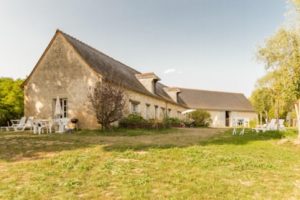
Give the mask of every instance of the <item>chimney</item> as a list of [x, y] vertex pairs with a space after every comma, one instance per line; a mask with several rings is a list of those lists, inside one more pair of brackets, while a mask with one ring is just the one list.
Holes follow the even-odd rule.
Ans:
[[178, 102], [178, 94], [181, 92], [179, 88], [173, 87], [164, 87], [164, 91], [172, 98], [173, 102], [174, 100], [177, 104]]
[[155, 94], [156, 90], [155, 92], [156, 86], [156, 82], [160, 80], [161, 79], [152, 72], [148, 73], [138, 74], [135, 75], [136, 77], [142, 84], [147, 90], [153, 94]]

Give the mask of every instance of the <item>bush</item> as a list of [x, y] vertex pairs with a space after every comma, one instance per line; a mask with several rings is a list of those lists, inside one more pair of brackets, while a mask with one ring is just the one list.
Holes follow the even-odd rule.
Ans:
[[255, 128], [258, 124], [257, 120], [250, 120], [249, 125], [250, 128]]
[[194, 120], [190, 119], [187, 119], [183, 121], [185, 127], [195, 127], [195, 125]]
[[128, 116], [121, 119], [119, 123], [119, 127], [124, 128], [146, 128], [144, 127], [148, 126], [147, 120], [144, 119], [141, 115], [137, 114], [129, 114]]
[[18, 79], [14, 80], [10, 78], [0, 78], [0, 126], [7, 126], [7, 122], [12, 119], [18, 119], [23, 116], [24, 105], [24, 101], [23, 92], [21, 88], [21, 85], [23, 81]]
[[168, 128], [165, 123], [154, 119], [150, 119], [149, 121], [148, 119], [148, 122], [150, 126], [150, 128], [155, 129], [159, 129]]
[[211, 122], [211, 118], [210, 113], [209, 113], [206, 111], [198, 109], [198, 110], [195, 111], [190, 114], [191, 119], [193, 120], [193, 124], [197, 127], [207, 127], [209, 126]]
[[182, 125], [182, 123], [180, 119], [176, 118], [165, 118], [164, 121], [163, 121], [166, 127], [181, 127]]
[[122, 128], [139, 129], [160, 129], [174, 127], [179, 127], [180, 125], [181, 124], [179, 119], [173, 118], [167, 118], [162, 121], [160, 121], [153, 119], [145, 120], [141, 115], [135, 114], [131, 114], [126, 117], [122, 118], [119, 123], [119, 127]]

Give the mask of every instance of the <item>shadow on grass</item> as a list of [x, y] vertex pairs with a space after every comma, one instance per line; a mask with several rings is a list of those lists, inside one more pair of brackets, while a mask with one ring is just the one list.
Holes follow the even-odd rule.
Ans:
[[220, 136], [209, 139], [210, 140], [200, 142], [200, 145], [224, 145], [228, 144], [239, 145], [244, 145], [254, 141], [263, 141], [277, 139], [281, 139], [285, 137], [286, 133], [278, 131], [273, 131], [261, 132], [257, 133], [253, 131], [249, 130], [246, 130], [244, 134], [245, 135], [232, 135], [232, 131], [228, 131], [224, 134]]
[[258, 133], [254, 132], [250, 130], [246, 130], [244, 135], [232, 135], [232, 130], [227, 130], [227, 131], [212, 137], [204, 139], [199, 138], [192, 135], [188, 138], [185, 137], [185, 135], [182, 135], [182, 140], [176, 142], [172, 141], [172, 138], [164, 144], [154, 144], [156, 143], [140, 144], [129, 145], [127, 144], [111, 144], [104, 147], [105, 151], [117, 151], [121, 152], [130, 150], [135, 151], [146, 151], [150, 149], [160, 149], [177, 148], [181, 148], [198, 145], [198, 146], [217, 145], [245, 145], [251, 142], [258, 141], [264, 141], [283, 138], [287, 135], [292, 135], [296, 134], [292, 131], [284, 132], [274, 131], [262, 132]]
[[136, 151], [146, 151], [150, 149], [158, 149], [181, 148], [198, 145], [198, 146], [215, 145], [224, 145], [228, 144], [243, 145], [253, 141], [263, 141], [282, 138], [288, 135], [295, 135], [295, 132], [291, 132], [289, 131], [284, 133], [275, 131], [263, 133], [256, 133], [249, 130], [246, 131], [245, 135], [240, 136], [240, 135], [233, 136], [230, 129], [224, 132], [224, 130], [204, 129], [190, 129], [184, 130], [176, 129], [171, 131], [169, 130], [165, 130], [156, 132], [140, 130], [129, 130], [111, 133], [101, 133], [93, 131], [84, 131], [73, 134], [34, 135], [29, 133], [0, 133], [0, 159], [9, 162], [13, 162], [26, 159], [32, 160], [45, 158], [62, 151], [66, 151], [87, 148], [92, 146], [101, 145], [104, 151], [112, 151], [121, 152], [129, 150]]
[[157, 129], [130, 129], [116, 128], [118, 129], [106, 130], [105, 131], [99, 130], [82, 130], [74, 134], [77, 134], [75, 135], [94, 136], [107, 136], [111, 137], [128, 136], [128, 137], [133, 136], [153, 135], [166, 134], [175, 133], [179, 132], [179, 130], [175, 128]]
[[12, 162], [27, 159], [33, 160], [49, 156], [50, 154], [55, 153], [66, 150], [70, 150], [87, 147], [91, 144], [81, 141], [78, 137], [77, 139], [71, 138], [61, 135], [54, 134], [52, 135], [33, 135], [32, 133], [28, 133], [0, 133], [0, 160], [4, 160], [10, 162]]

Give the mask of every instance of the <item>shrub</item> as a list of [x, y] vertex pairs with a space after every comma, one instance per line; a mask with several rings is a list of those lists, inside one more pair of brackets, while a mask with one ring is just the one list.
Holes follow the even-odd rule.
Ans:
[[154, 119], [149, 119], [151, 120], [148, 120], [150, 127], [150, 128], [155, 129], [160, 129], [167, 128], [165, 124], [165, 123], [162, 122]]
[[257, 120], [250, 120], [249, 125], [250, 128], [255, 128], [258, 124]]
[[172, 124], [176, 125], [178, 121], [174, 119], [170, 119], [170, 118], [166, 121], [167, 120], [160, 121], [153, 119], [145, 120], [141, 115], [137, 114], [131, 114], [126, 117], [122, 118], [119, 122], [119, 127], [122, 128], [139, 129], [137, 128], [144, 129], [159, 129], [168, 128], [172, 126]]
[[180, 119], [176, 118], [165, 118], [164, 121], [165, 126], [168, 127], [181, 127], [182, 123]]
[[119, 126], [122, 128], [146, 128], [144, 127], [148, 126], [148, 124], [147, 120], [144, 119], [141, 115], [137, 114], [129, 114], [128, 116], [121, 119], [119, 123]]
[[193, 120], [193, 124], [197, 127], [207, 127], [209, 126], [211, 122], [211, 118], [210, 113], [209, 113], [206, 111], [198, 109], [198, 110], [195, 111], [190, 114], [191, 119]]
[[187, 119], [183, 121], [185, 127], [194, 127], [195, 125], [194, 120], [190, 119]]

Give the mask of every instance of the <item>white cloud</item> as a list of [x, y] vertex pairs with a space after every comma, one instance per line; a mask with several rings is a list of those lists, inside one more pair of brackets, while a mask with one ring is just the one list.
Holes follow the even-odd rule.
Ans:
[[173, 73], [177, 70], [173, 68], [170, 68], [166, 70], [165, 69], [164, 74], [166, 74]]

